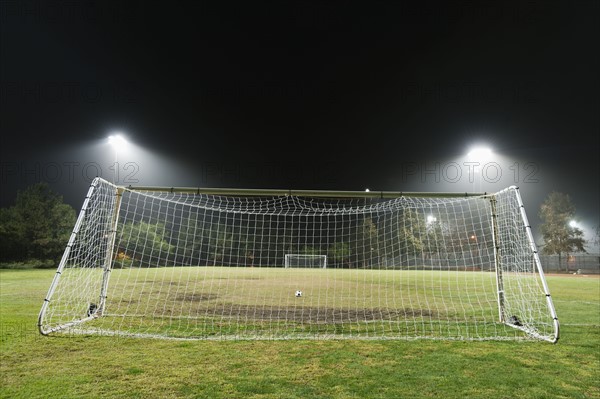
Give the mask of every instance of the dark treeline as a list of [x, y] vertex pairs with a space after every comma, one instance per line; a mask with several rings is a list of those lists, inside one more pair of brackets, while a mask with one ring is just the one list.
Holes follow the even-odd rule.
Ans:
[[412, 210], [397, 210], [368, 214], [305, 216], [290, 216], [274, 214], [233, 214], [216, 210], [203, 210], [198, 213], [185, 209], [178, 209], [167, 218], [162, 218], [157, 214], [146, 213], [144, 217], [122, 222], [116, 242], [117, 254], [115, 266], [136, 266], [153, 267], [165, 265], [186, 265], [283, 267], [286, 254], [327, 255], [327, 267], [342, 268], [379, 268], [388, 264], [398, 264], [410, 259], [425, 259], [433, 257], [449, 256], [460, 257], [481, 250], [492, 251], [489, 226], [478, 225], [479, 232], [462, 230], [460, 226], [437, 222], [426, 223], [426, 215]]
[[36, 266], [55, 267], [63, 252], [73, 228], [76, 216], [75, 210], [68, 205], [63, 203], [62, 197], [51, 191], [48, 185], [44, 183], [38, 183], [18, 192], [13, 206], [0, 209], [0, 261], [4, 267], [17, 263], [26, 263], [30, 266]]

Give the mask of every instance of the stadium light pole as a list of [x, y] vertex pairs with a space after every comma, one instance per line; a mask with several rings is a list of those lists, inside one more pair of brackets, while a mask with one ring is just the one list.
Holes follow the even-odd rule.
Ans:
[[[476, 163], [474, 164], [473, 171], [474, 176], [477, 172], [479, 175], [478, 184], [478, 191], [481, 192], [482, 171], [480, 167], [482, 162], [483, 162], [490, 158], [493, 154], [492, 150], [488, 147], [477, 146], [472, 148], [467, 154], [468, 161]], [[473, 191], [475, 191], [475, 178], [473, 175]]]
[[109, 144], [113, 147], [115, 154], [114, 172], [113, 183], [117, 185], [118, 177], [118, 168], [119, 170], [118, 161], [118, 152], [120, 148], [124, 147], [127, 143], [126, 139], [121, 134], [117, 133], [116, 134], [110, 135], [108, 139]]

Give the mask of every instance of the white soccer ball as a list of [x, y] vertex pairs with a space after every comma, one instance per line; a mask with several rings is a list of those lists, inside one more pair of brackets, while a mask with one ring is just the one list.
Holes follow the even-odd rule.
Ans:
[[295, 296], [297, 297], [301, 297], [302, 295], [302, 291], [298, 290], [295, 292]]

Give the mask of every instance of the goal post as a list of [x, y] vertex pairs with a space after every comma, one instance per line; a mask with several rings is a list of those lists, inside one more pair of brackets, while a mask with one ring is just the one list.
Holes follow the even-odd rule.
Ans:
[[285, 254], [284, 267], [287, 268], [321, 268], [325, 269], [327, 266], [327, 255], [297, 254]]
[[495, 193], [428, 193], [137, 187], [122, 187], [98, 178], [93, 180], [37, 319], [42, 335], [79, 333], [181, 339], [417, 339], [499, 340], [536, 339], [556, 342], [560, 336], [558, 321], [518, 188], [510, 187]]
[[[38, 317], [38, 327], [43, 336], [57, 331], [76, 330], [76, 326], [99, 317], [104, 306], [113, 256], [113, 247], [116, 233], [121, 189], [97, 177], [92, 181], [61, 259]], [[50, 318], [55, 321], [49, 324]]]

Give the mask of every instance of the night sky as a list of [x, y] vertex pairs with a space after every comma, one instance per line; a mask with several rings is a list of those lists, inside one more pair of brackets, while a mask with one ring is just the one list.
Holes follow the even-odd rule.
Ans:
[[[117, 158], [120, 184], [172, 186], [411, 191], [495, 191], [514, 184], [520, 187], [531, 220], [536, 225], [540, 202], [553, 190], [569, 193], [581, 224], [588, 232], [599, 223], [599, 71], [600, 3], [596, 1], [503, 1], [399, 2], [375, 0], [345, 4], [321, 1], [211, 2], [82, 1], [78, 2], [1, 2], [0, 29], [2, 207], [13, 203], [16, 191], [38, 181], [46, 181], [78, 210], [91, 179], [96, 175], [115, 180], [111, 166]], [[487, 145], [493, 152], [472, 178], [466, 155], [474, 145]], [[131, 143], [116, 154], [107, 143], [107, 136], [119, 130]]]

